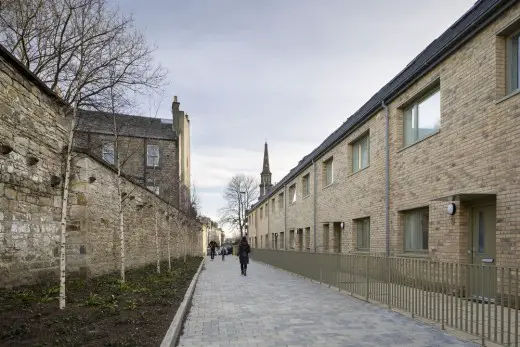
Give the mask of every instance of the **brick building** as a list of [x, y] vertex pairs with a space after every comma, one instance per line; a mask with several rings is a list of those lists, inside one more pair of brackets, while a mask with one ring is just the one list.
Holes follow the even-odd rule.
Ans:
[[480, 0], [371, 98], [320, 145], [307, 155], [248, 211], [249, 238], [254, 247], [262, 247], [315, 252], [369, 252], [475, 264], [492, 263], [501, 266], [518, 266], [520, 246], [520, 92], [519, 77], [520, 3], [514, 1]]
[[189, 149], [190, 128], [188, 115], [179, 109], [179, 103], [175, 95], [172, 105], [172, 113], [173, 119], [164, 119], [82, 110], [79, 113], [75, 148], [81, 149], [111, 165], [116, 167], [119, 160], [124, 173], [160, 196], [187, 211], [190, 207], [189, 190], [190, 186]]

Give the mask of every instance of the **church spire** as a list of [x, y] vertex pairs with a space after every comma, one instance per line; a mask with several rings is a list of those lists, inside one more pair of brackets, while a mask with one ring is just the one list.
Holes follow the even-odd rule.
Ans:
[[264, 151], [263, 164], [263, 168], [261, 174], [260, 195], [260, 197], [264, 196], [265, 194], [269, 193], [272, 187], [271, 180], [271, 174], [269, 165], [268, 146], [267, 142], [265, 142]]

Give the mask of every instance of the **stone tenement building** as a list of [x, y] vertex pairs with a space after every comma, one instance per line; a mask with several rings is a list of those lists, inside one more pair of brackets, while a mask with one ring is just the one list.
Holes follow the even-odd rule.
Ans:
[[190, 130], [188, 115], [179, 109], [179, 103], [175, 95], [172, 105], [172, 120], [81, 110], [77, 128], [78, 132], [75, 141], [75, 148], [81, 149], [111, 165], [117, 167], [117, 162], [121, 164], [123, 172], [138, 182], [184, 211], [190, 211], [190, 170], [189, 166], [190, 154], [189, 148]]
[[520, 266], [520, 60], [518, 52], [520, 37], [520, 3], [515, 1], [480, 0], [369, 100], [295, 167], [248, 211], [249, 237], [254, 247], [315, 252], [367, 252], [400, 256], [412, 256], [454, 262], [482, 264], [483, 259], [499, 266]]
[[[0, 287], [30, 283], [45, 279], [58, 282], [60, 226], [64, 168], [64, 152], [71, 123], [71, 108], [6, 50], [0, 45]], [[92, 276], [114, 271], [120, 268], [120, 239], [117, 208], [119, 199], [114, 168], [101, 158], [84, 151], [77, 151], [72, 162], [67, 233], [67, 273], [83, 276]], [[133, 176], [124, 174], [123, 182], [126, 266], [130, 268], [154, 262], [156, 251], [155, 225], [158, 225], [160, 259], [180, 256], [184, 254], [200, 255], [202, 238], [200, 223], [178, 209], [167, 200], [155, 194]], [[185, 176], [189, 177], [189, 167], [185, 167]], [[189, 158], [189, 149], [184, 159]]]

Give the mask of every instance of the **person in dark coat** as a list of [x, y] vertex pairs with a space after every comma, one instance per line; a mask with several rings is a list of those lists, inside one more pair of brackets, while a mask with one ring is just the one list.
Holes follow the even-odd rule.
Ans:
[[247, 266], [249, 262], [249, 254], [251, 250], [249, 245], [245, 236], [243, 236], [241, 241], [239, 245], [238, 250], [239, 259], [241, 267], [241, 274], [245, 276], [246, 276]]

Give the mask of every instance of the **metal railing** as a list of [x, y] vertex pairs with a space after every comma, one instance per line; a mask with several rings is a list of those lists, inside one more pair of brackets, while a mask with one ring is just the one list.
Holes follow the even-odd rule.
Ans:
[[394, 308], [410, 312], [412, 317], [419, 316], [439, 323], [443, 329], [448, 326], [480, 337], [482, 345], [487, 340], [506, 346], [519, 346], [519, 269], [482, 265], [448, 263], [421, 259], [352, 254], [316, 253], [271, 250], [267, 249], [254, 249], [251, 254], [253, 259], [338, 288], [367, 301], [373, 301]]

